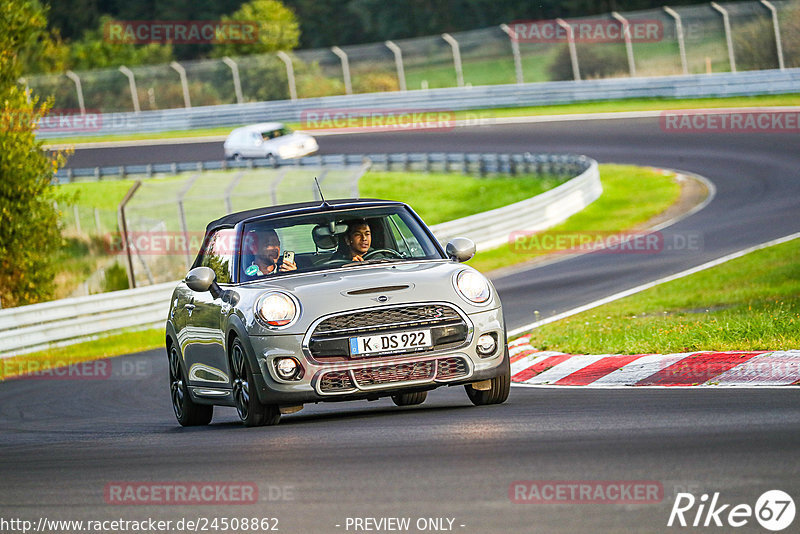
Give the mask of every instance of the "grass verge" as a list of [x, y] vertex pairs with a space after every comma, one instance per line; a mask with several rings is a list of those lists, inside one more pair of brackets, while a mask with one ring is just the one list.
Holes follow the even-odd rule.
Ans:
[[685, 352], [705, 350], [780, 350], [800, 348], [800, 262], [800, 238], [792, 241], [754, 252], [708, 270], [652, 288], [643, 292], [541, 327], [532, 332], [531, 344], [539, 349], [588, 354], [619, 353], [625, 354]]
[[[455, 119], [484, 119], [508, 117], [635, 111], [718, 108], [731, 107], [746, 107], [795, 106], [800, 105], [800, 93], [792, 94], [689, 99], [643, 98], [563, 104], [509, 108], [467, 110], [455, 112]], [[45, 142], [59, 145], [115, 141], [149, 140], [221, 136], [226, 136], [235, 128], [243, 125], [230, 125], [230, 126], [190, 130], [150, 133], [77, 137], [69, 137], [45, 140]], [[303, 125], [299, 123], [286, 123], [292, 128], [303, 129]], [[312, 135], [314, 130], [308, 130]]]
[[[602, 164], [599, 169], [603, 190], [601, 196], [586, 208], [560, 224], [549, 229], [547, 233], [570, 235], [577, 235], [600, 232], [616, 233], [634, 229], [666, 210], [677, 200], [680, 194], [680, 187], [673, 175], [667, 175], [651, 169], [628, 165]], [[547, 254], [550, 251], [541, 249], [521, 251], [510, 243], [490, 250], [478, 252], [470, 265], [483, 272], [524, 263]]]
[[402, 201], [410, 205], [429, 226], [500, 207], [538, 195], [564, 182], [565, 178], [551, 176], [521, 175], [513, 178], [505, 176], [481, 178], [461, 174], [386, 172], [368, 172], [359, 183], [360, 195], [366, 198], [376, 198]]
[[101, 359], [158, 348], [164, 346], [164, 329], [152, 329], [124, 332], [103, 337], [94, 340], [11, 357], [0, 360], [0, 380], [4, 380], [12, 377], [83, 362]]

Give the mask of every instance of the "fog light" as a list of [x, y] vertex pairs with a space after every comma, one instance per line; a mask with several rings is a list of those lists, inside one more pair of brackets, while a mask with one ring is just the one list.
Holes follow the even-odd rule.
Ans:
[[495, 352], [497, 345], [494, 335], [490, 334], [483, 334], [478, 338], [477, 345], [477, 352], [482, 356], [487, 356]]
[[290, 380], [297, 377], [301, 368], [297, 361], [294, 358], [290, 358], [280, 358], [275, 361], [275, 368], [279, 377], [285, 380]]

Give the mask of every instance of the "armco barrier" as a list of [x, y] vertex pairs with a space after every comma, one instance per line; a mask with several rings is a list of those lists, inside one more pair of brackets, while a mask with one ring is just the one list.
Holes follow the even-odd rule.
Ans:
[[[168, 313], [169, 299], [176, 282], [168, 282], [163, 284], [0, 310], [0, 358], [60, 345], [65, 345], [123, 329], [163, 326]], [[514, 165], [548, 171], [573, 169], [578, 175], [558, 187], [529, 199], [490, 211], [432, 226], [431, 230], [442, 245], [459, 234], [472, 238], [481, 249], [497, 246], [505, 242], [511, 232], [523, 230], [534, 231], [546, 228], [581, 210], [602, 193], [597, 162], [584, 156], [526, 154], [501, 156], [493, 155], [482, 164], [489, 170], [508, 170]], [[428, 155], [373, 155], [379, 164], [390, 165], [393, 160], [417, 165], [431, 160]], [[432, 159], [450, 164], [468, 165], [471, 161], [467, 154], [448, 154]]]
[[800, 68], [793, 69], [656, 77], [622, 78], [576, 81], [532, 83], [362, 94], [278, 101], [198, 107], [184, 109], [100, 114], [99, 127], [80, 132], [39, 132], [39, 138], [116, 135], [124, 134], [188, 130], [245, 124], [266, 121], [300, 122], [302, 111], [325, 109], [414, 110], [438, 110], [451, 111], [475, 109], [516, 107], [631, 98], [699, 98], [791, 93], [800, 92]]
[[540, 231], [559, 223], [586, 207], [600, 196], [602, 189], [597, 162], [585, 157], [586, 168], [580, 175], [553, 189], [531, 198], [500, 208], [432, 226], [431, 229], [440, 243], [445, 244], [452, 238], [463, 235], [471, 238], [479, 249], [494, 248], [508, 242], [509, 236], [513, 231]]
[[170, 295], [176, 283], [171, 282], [162, 284], [83, 297], [70, 298], [15, 308], [0, 310], [0, 357], [8, 357], [16, 353], [44, 349], [51, 346], [63, 345], [88, 339], [98, 335], [128, 328], [141, 328], [163, 325], [166, 319]]
[[372, 169], [390, 170], [394, 169], [451, 172], [455, 171], [483, 174], [499, 172], [515, 175], [524, 172], [570, 175], [582, 172], [586, 166], [583, 156], [542, 154], [452, 153], [385, 153], [381, 154], [333, 154], [310, 156], [291, 160], [261, 158], [236, 161], [218, 161], [190, 162], [60, 169], [55, 176], [58, 183], [99, 180], [109, 177], [145, 176], [150, 177], [160, 174], [174, 175], [180, 173], [273, 167], [334, 167], [361, 166], [368, 162]]

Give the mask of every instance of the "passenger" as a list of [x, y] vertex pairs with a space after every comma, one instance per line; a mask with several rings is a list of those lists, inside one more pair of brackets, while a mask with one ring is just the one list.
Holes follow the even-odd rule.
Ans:
[[282, 261], [280, 247], [280, 240], [275, 230], [271, 229], [258, 229], [251, 233], [255, 240], [253, 253], [254, 258], [251, 264], [245, 268], [245, 274], [252, 277], [261, 276], [275, 273], [279, 271], [284, 272], [297, 270], [295, 262]]

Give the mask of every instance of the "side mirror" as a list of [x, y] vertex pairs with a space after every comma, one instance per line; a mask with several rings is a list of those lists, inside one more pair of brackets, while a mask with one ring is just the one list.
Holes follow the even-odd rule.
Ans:
[[203, 292], [210, 291], [215, 298], [221, 292], [219, 287], [216, 282], [216, 274], [210, 267], [196, 267], [188, 272], [185, 278], [185, 283], [192, 291], [199, 292]]
[[456, 237], [449, 242], [446, 247], [446, 252], [447, 256], [455, 261], [462, 262], [468, 261], [470, 259], [475, 255], [476, 249], [475, 243], [470, 239], [463, 237]]

